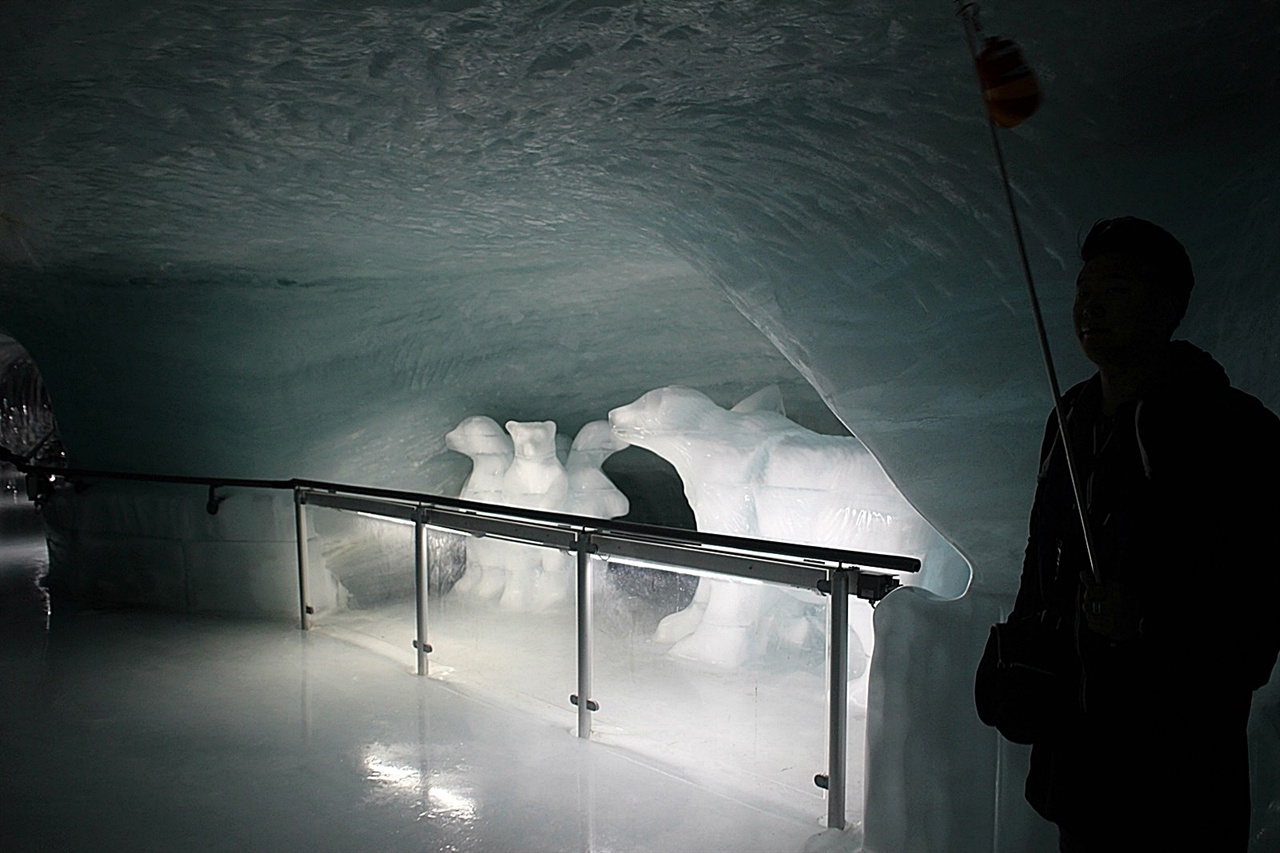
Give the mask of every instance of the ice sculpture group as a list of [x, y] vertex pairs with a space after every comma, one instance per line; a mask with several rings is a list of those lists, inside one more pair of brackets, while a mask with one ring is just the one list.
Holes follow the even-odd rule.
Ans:
[[[893, 485], [869, 451], [856, 438], [820, 435], [786, 418], [778, 388], [768, 387], [726, 410], [692, 388], [668, 387], [649, 392], [635, 402], [609, 412], [610, 423], [622, 440], [650, 450], [670, 462], [680, 475], [700, 530], [748, 537], [897, 554], [923, 554], [931, 530]], [[671, 654], [727, 667], [740, 666], [756, 643], [773, 639], [799, 645], [814, 627], [803, 615], [805, 599], [817, 601], [816, 593], [786, 595], [780, 588], [723, 580], [703, 580], [690, 607], [663, 620], [654, 639], [659, 643], [673, 643]], [[865, 677], [865, 664], [874, 646], [870, 607], [861, 604], [850, 609], [851, 630], [865, 653], [860, 661], [852, 659], [851, 673]]]
[[[674, 465], [701, 531], [875, 552], [923, 556], [936, 533], [902, 496], [867, 449], [855, 437], [819, 435], [786, 418], [779, 390], [772, 385], [725, 410], [697, 390], [673, 386], [655, 390], [581, 428], [564, 463], [556, 455], [554, 422], [507, 422], [505, 432], [490, 417], [468, 417], [446, 436], [447, 446], [472, 458], [474, 467], [460, 494], [467, 499], [610, 518], [626, 514], [629, 502], [600, 469], [607, 456], [631, 444], [646, 449]], [[815, 627], [805, 615], [806, 604], [818, 601], [817, 594], [728, 580], [702, 580], [691, 605], [661, 621], [653, 640], [670, 647], [670, 654], [725, 667], [739, 666], [765, 641], [802, 644]], [[474, 538], [467, 544], [467, 570], [454, 589], [514, 610], [542, 609], [568, 599], [571, 589], [570, 557], [562, 552]], [[867, 657], [873, 644], [870, 607], [851, 607], [852, 630]], [[855, 675], [865, 669], [865, 657], [853, 665]]]
[[[582, 426], [563, 463], [557, 454], [555, 422], [506, 422], [506, 432], [490, 417], [478, 416], [466, 419], [446, 436], [446, 446], [471, 458], [474, 466], [459, 495], [464, 499], [611, 519], [627, 513], [630, 503], [605, 475], [600, 466], [609, 455], [626, 446], [617, 441], [607, 422], [598, 421]], [[550, 608], [569, 598], [571, 557], [562, 552], [487, 538], [469, 538], [466, 549], [467, 569], [453, 589], [486, 600], [497, 599], [501, 609], [533, 610]]]

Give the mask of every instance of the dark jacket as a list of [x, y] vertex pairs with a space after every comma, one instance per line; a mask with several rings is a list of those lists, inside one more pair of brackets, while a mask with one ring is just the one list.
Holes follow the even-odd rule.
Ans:
[[1246, 843], [1249, 823], [1247, 725], [1251, 692], [1266, 683], [1280, 648], [1280, 572], [1272, 545], [1280, 506], [1280, 421], [1256, 399], [1231, 387], [1224, 370], [1206, 353], [1185, 342], [1173, 342], [1165, 370], [1144, 397], [1104, 416], [1098, 375], [1063, 395], [1102, 578], [1121, 584], [1140, 615], [1138, 635], [1116, 643], [1088, 630], [1080, 616], [1081, 574], [1089, 568], [1055, 417], [1048, 424], [1020, 587], [1010, 621], [1032, 619], [1053, 627], [1058, 691], [1042, 727], [1035, 732], [1026, 796], [1040, 814], [1064, 827], [1089, 832], [1096, 826], [1119, 826], [1112, 838], [1149, 839], [1152, 826], [1176, 827], [1178, 844], [1203, 843], [1206, 849], [1240, 848]]

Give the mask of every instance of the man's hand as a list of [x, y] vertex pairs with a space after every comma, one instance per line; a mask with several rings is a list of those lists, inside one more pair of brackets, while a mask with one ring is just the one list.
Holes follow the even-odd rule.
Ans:
[[1119, 583], [1113, 582], [1097, 582], [1089, 572], [1082, 572], [1081, 579], [1084, 589], [1082, 600], [1083, 613], [1089, 630], [1114, 641], [1123, 641], [1135, 638], [1139, 633], [1141, 618], [1141, 607], [1136, 594]]

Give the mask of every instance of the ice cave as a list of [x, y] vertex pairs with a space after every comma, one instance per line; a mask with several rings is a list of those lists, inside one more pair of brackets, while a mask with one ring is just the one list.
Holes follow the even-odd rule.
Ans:
[[[0, 502], [1, 843], [16, 849], [500, 849], [1010, 851], [1057, 849], [1054, 832], [1021, 798], [1029, 753], [978, 722], [972, 680], [989, 626], [1007, 614], [1017, 588], [1049, 391], [984, 99], [954, 2], [361, 0], [242, 4], [194, 0], [14, 0], [0, 8], [0, 425], [6, 489]], [[1141, 215], [1179, 235], [1196, 266], [1196, 293], [1178, 334], [1212, 352], [1237, 386], [1280, 411], [1280, 4], [1273, 0], [991, 3], [980, 8], [983, 31], [1015, 39], [1038, 79], [1043, 102], [1027, 121], [996, 133], [1059, 374], [1071, 384], [1093, 372], [1073, 340], [1070, 317], [1080, 240], [1098, 218]], [[876, 603], [849, 597], [848, 826], [824, 827], [823, 756], [832, 754], [823, 666], [835, 647], [824, 595], [746, 579], [430, 528], [416, 544], [401, 519], [315, 505], [300, 526], [296, 481], [339, 484], [640, 526], [919, 558]], [[1280, 845], [1280, 686], [1255, 694], [1250, 725], [1253, 851]], [[574, 607], [592, 577], [597, 707], [575, 707]], [[415, 545], [429, 567], [431, 647], [414, 649]], [[590, 739], [565, 735], [583, 717], [595, 720]], [[1231, 496], [1207, 495], [1200, 525]]]

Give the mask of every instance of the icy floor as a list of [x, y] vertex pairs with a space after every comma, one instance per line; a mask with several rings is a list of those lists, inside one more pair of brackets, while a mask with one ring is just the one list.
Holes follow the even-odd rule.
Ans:
[[[622, 625], [606, 604], [596, 614], [593, 698], [601, 707], [593, 716], [593, 740], [660, 764], [699, 785], [772, 812], [814, 822], [826, 814], [825, 800], [812, 778], [826, 769], [826, 693], [822, 654], [774, 650], [732, 674], [670, 657], [649, 640], [657, 620], [640, 614], [636, 625]], [[576, 622], [572, 610], [529, 614], [504, 612], [450, 595], [433, 600], [429, 609], [430, 677], [534, 716], [568, 732], [576, 727], [576, 710], [568, 700], [576, 691]], [[370, 649], [413, 670], [414, 608], [411, 601], [372, 609], [348, 611], [319, 619], [315, 629]], [[853, 770], [848, 786], [847, 817], [854, 822], [861, 820], [864, 716], [856, 707], [850, 711], [849, 765]]]
[[[0, 756], [0, 847], [9, 850], [146, 850], [167, 849], [532, 851], [541, 850], [767, 851], [857, 848], [858, 832], [824, 833], [818, 821], [822, 802], [787, 778], [761, 783], [758, 796], [733, 796], [734, 783], [716, 785], [669, 758], [687, 750], [679, 736], [642, 750], [625, 743], [632, 726], [643, 730], [664, 696], [611, 723], [602, 707], [600, 742], [584, 742], [569, 734], [573, 719], [557, 686], [544, 688], [546, 703], [509, 701], [529, 688], [490, 689], [458, 673], [467, 659], [427, 680], [410, 675], [399, 637], [378, 638], [397, 614], [369, 613], [304, 634], [290, 626], [129, 611], [88, 610], [45, 599], [36, 583], [46, 559], [37, 528], [6, 499], [0, 550]], [[715, 732], [738, 712], [710, 713], [716, 690], [686, 685], [670, 688], [704, 695], [695, 717], [669, 728]], [[753, 788], [777, 749], [748, 750], [737, 787]], [[652, 687], [641, 676], [616, 694], [643, 693]], [[814, 757], [799, 755], [797, 774], [812, 776]], [[670, 701], [671, 720], [691, 703]], [[721, 762], [709, 754], [698, 761], [712, 770]]]

